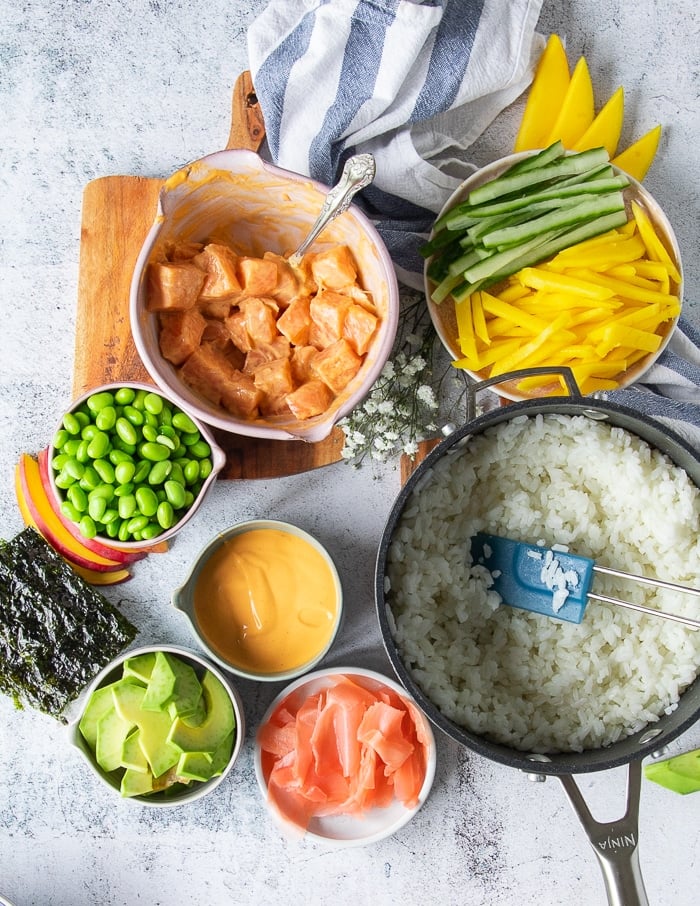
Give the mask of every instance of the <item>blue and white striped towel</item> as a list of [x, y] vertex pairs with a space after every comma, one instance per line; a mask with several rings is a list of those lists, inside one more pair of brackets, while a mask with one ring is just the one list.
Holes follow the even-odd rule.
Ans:
[[[350, 153], [372, 152], [378, 165], [375, 181], [356, 199], [375, 223], [393, 259], [400, 280], [410, 286], [421, 288], [422, 261], [417, 251], [438, 212], [456, 186], [474, 169], [465, 152], [498, 114], [527, 88], [545, 39], [534, 31], [543, 0], [289, 0], [272, 0], [248, 30], [249, 66], [266, 125], [268, 155], [279, 165], [332, 185]], [[643, 383], [633, 389], [610, 393], [608, 397], [670, 423], [700, 448], [700, 333], [683, 320], [671, 343]]]

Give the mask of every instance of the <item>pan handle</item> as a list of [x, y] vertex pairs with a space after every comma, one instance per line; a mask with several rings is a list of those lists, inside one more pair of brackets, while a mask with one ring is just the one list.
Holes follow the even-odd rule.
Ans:
[[638, 849], [638, 821], [642, 774], [642, 761], [635, 760], [628, 764], [626, 812], [620, 820], [603, 824], [594, 819], [573, 776], [568, 774], [558, 776], [569, 800], [587, 835], [602, 870], [609, 906], [649, 906], [640, 868]]
[[554, 374], [562, 377], [566, 386], [569, 396], [577, 400], [581, 399], [581, 393], [572, 370], [567, 366], [537, 366], [513, 371], [485, 379], [475, 383], [469, 383], [467, 387], [466, 412], [468, 422], [476, 418], [476, 394], [492, 386], [511, 381], [542, 374]]

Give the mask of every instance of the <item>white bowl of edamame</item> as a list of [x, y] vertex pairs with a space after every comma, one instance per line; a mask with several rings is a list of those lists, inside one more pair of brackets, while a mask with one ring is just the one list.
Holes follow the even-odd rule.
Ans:
[[55, 513], [72, 534], [87, 541], [129, 551], [145, 550], [172, 537], [193, 517], [225, 462], [225, 455], [208, 428], [190, 416], [153, 386], [129, 382], [119, 382], [99, 386], [81, 395], [61, 417], [44, 460], [40, 459], [42, 477], [55, 504]]

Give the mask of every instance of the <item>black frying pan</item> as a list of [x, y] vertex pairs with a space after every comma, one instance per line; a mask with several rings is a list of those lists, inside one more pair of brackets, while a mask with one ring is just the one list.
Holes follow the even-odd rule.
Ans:
[[[676, 710], [632, 735], [604, 748], [546, 756], [524, 752], [493, 742], [454, 723], [446, 717], [413, 680], [393, 639], [388, 613], [390, 598], [385, 591], [386, 561], [393, 534], [409, 497], [435, 464], [452, 449], [489, 428], [522, 415], [533, 417], [542, 414], [584, 415], [627, 430], [667, 455], [677, 465], [685, 470], [695, 485], [700, 486], [700, 454], [675, 432], [631, 409], [614, 403], [581, 396], [568, 369], [562, 371], [569, 387], [570, 397], [551, 397], [510, 404], [469, 421], [439, 444], [416, 469], [398, 495], [387, 521], [378, 553], [375, 580], [375, 596], [378, 618], [387, 653], [400, 680], [417, 701], [434, 724], [459, 743], [487, 758], [531, 774], [556, 775], [562, 782], [572, 805], [584, 826], [603, 871], [609, 903], [615, 906], [642, 906], [647, 902], [638, 862], [637, 831], [642, 759], [660, 749], [691, 727], [700, 716], [700, 677], [682, 694]], [[622, 765], [628, 765], [627, 813], [620, 821], [602, 824], [592, 818], [572, 775], [609, 769]], [[475, 393], [493, 384], [550, 369], [532, 369], [483, 382], [472, 389], [472, 412]]]

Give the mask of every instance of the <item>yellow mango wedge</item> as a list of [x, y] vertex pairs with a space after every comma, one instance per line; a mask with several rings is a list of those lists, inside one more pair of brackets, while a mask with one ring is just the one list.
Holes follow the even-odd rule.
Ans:
[[559, 36], [551, 34], [538, 63], [514, 146], [514, 152], [543, 148], [566, 95], [570, 80], [569, 68], [565, 50]]
[[605, 147], [611, 159], [616, 152], [622, 129], [624, 114], [624, 91], [621, 85], [613, 94], [595, 117], [591, 124], [581, 137], [573, 146], [571, 150], [581, 151], [599, 147]]
[[649, 169], [657, 151], [661, 133], [661, 126], [657, 125], [614, 158], [611, 163], [641, 182]]
[[593, 86], [587, 63], [583, 55], [578, 61], [575, 67], [565, 96], [560, 108], [554, 124], [543, 146], [546, 146], [560, 139], [567, 150], [572, 149], [592, 124], [595, 115]]

